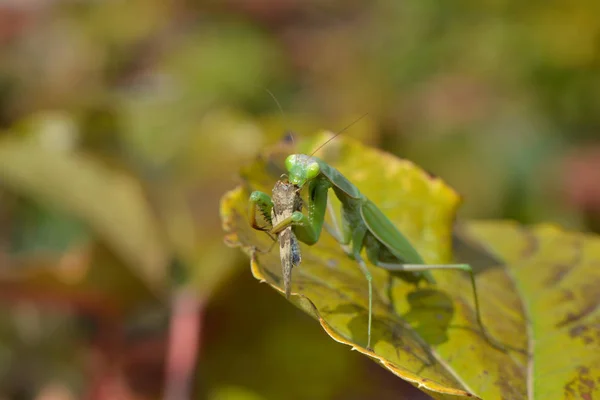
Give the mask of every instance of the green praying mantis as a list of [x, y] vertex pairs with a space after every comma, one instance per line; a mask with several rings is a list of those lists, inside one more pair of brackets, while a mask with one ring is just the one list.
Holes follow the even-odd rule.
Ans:
[[[278, 181], [273, 192], [273, 198], [263, 192], [255, 191], [250, 195], [250, 223], [254, 229], [262, 230], [279, 237], [286, 298], [290, 295], [291, 268], [301, 261], [296, 240], [311, 245], [317, 244], [324, 226], [350, 258], [354, 259], [368, 282], [368, 307], [367, 348], [371, 350], [371, 336], [373, 301], [373, 288], [372, 275], [361, 254], [364, 248], [369, 263], [386, 270], [393, 276], [416, 285], [423, 281], [434, 285], [435, 280], [429, 271], [439, 269], [463, 271], [469, 273], [474, 299], [476, 321], [483, 335], [492, 346], [504, 352], [507, 348], [489, 335], [483, 324], [473, 270], [469, 264], [450, 264], [428, 265], [410, 242], [371, 200], [361, 193], [358, 188], [336, 169], [317, 157], [304, 154], [293, 154], [286, 157], [287, 181]], [[327, 198], [330, 188], [341, 203], [341, 224], [338, 224]], [[300, 199], [299, 193], [308, 184], [307, 214], [302, 213], [301, 208], [296, 199]], [[258, 225], [257, 210], [272, 224], [268, 230]], [[325, 213], [329, 211], [334, 227], [329, 226], [325, 221]], [[339, 133], [320, 146], [315, 152], [336, 137]]]

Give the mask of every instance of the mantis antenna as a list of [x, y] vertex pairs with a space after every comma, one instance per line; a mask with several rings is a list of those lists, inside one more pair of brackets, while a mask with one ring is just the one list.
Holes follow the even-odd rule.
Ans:
[[313, 156], [315, 153], [326, 145], [344, 132], [364, 118], [370, 113], [367, 112], [358, 118], [338, 132], [332, 137], [323, 143], [315, 150], [309, 156]]
[[[344, 132], [364, 118], [370, 113], [367, 112], [336, 133], [335, 135], [326, 141], [310, 154], [310, 156], [314, 155], [315, 153]], [[264, 87], [262, 88], [269, 94], [276, 104], [284, 120], [286, 119], [286, 117], [282, 107], [280, 103], [274, 94], [268, 88]], [[291, 140], [292, 144], [295, 144], [293, 134], [290, 133], [289, 136]]]
[[[285, 122], [286, 117], [284, 111], [275, 95], [267, 88], [263, 88], [272, 98], [276, 104]], [[289, 136], [293, 145], [295, 144], [293, 134], [289, 133], [288, 137]]]

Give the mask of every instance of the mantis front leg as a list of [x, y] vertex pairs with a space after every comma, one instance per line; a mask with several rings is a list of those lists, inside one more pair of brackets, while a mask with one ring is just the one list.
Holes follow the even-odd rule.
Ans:
[[257, 208], [268, 223], [272, 225], [271, 215], [273, 207], [273, 202], [271, 198], [268, 194], [259, 191], [255, 191], [251, 193], [249, 200], [251, 205], [249, 218], [252, 228], [263, 231], [269, 231], [271, 228], [263, 227], [259, 226], [258, 223], [256, 214]]
[[327, 197], [330, 184], [325, 180], [319, 180], [317, 179], [310, 182], [307, 204], [308, 216], [298, 211], [296, 211], [290, 216], [277, 223], [270, 232], [276, 234], [291, 225], [297, 237], [301, 242], [312, 245], [318, 242], [321, 234], [327, 208]]

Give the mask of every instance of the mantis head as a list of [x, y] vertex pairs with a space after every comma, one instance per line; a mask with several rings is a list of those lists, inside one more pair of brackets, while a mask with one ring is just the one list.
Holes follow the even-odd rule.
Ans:
[[320, 172], [320, 168], [319, 163], [309, 156], [302, 154], [292, 154], [286, 158], [285, 163], [289, 176], [289, 181], [300, 188], [304, 186], [304, 184], [318, 176]]

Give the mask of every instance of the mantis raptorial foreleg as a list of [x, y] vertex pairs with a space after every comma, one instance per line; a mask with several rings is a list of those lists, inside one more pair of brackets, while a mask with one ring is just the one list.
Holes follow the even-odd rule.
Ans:
[[268, 194], [258, 191], [254, 191], [249, 200], [251, 205], [249, 218], [250, 220], [250, 224], [254, 229], [263, 231], [267, 231], [271, 228], [259, 226], [256, 213], [258, 209], [265, 220], [266, 220], [269, 225], [272, 225], [272, 218], [271, 216], [273, 207], [273, 203], [271, 198]]

